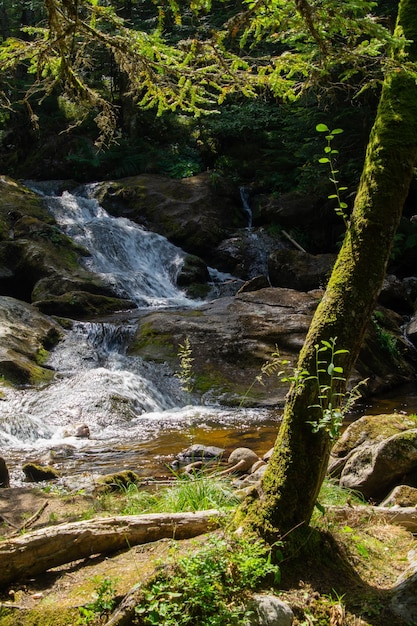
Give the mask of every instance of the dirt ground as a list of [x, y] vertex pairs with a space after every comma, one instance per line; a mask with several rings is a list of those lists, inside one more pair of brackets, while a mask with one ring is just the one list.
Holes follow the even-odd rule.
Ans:
[[[331, 519], [322, 518], [319, 538], [311, 542], [311, 553], [305, 552], [287, 568], [285, 561], [282, 566], [283, 579], [280, 589], [281, 598], [289, 602], [295, 614], [294, 626], [406, 626], [406, 622], [402, 622], [390, 613], [389, 600], [391, 591], [408, 566], [408, 552], [416, 547], [415, 537], [400, 527], [357, 520], [350, 525], [335, 526]], [[34, 579], [21, 580], [0, 591], [0, 606], [13, 607], [13, 617], [3, 621], [0, 610], [0, 626], [27, 624], [22, 617], [29, 609], [41, 612], [74, 609], [93, 601], [100, 581], [107, 579], [111, 580], [116, 595], [121, 598], [136, 584], [147, 579], [173, 552], [194, 549], [199, 542], [206, 541], [204, 537], [185, 541], [162, 540], [109, 556], [97, 555], [56, 568]], [[32, 487], [0, 490], [0, 536], [5, 538], [15, 533], [47, 503], [39, 518], [32, 522], [28, 531], [37, 529], [43, 526], [76, 520], [90, 515], [94, 501], [93, 497], [78, 495], [64, 497]], [[29, 622], [35, 625], [58, 624], [57, 620], [49, 622], [40, 620]]]

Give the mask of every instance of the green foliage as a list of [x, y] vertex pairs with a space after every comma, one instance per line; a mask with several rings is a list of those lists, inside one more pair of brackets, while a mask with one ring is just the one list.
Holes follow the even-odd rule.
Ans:
[[378, 341], [382, 349], [395, 358], [400, 355], [399, 349], [398, 340], [392, 332], [383, 327], [382, 323], [384, 315], [379, 311], [375, 311], [371, 318], [375, 330], [377, 335]]
[[321, 488], [319, 496], [319, 501], [323, 503], [324, 506], [329, 505], [340, 506], [360, 504], [365, 504], [365, 499], [361, 493], [347, 488], [340, 485], [338, 480], [327, 477], [324, 481]]
[[172, 485], [151, 492], [142, 490], [135, 485], [129, 485], [124, 491], [123, 502], [121, 510], [121, 514], [138, 514], [154, 512], [178, 512], [208, 510], [213, 508], [225, 510], [234, 507], [239, 501], [228, 480], [205, 475], [198, 476], [191, 474], [182, 474], [177, 476]]
[[106, 577], [101, 580], [97, 579], [97, 584], [95, 592], [95, 600], [84, 606], [79, 607], [80, 616], [77, 623], [81, 625], [86, 625], [93, 624], [100, 617], [110, 614], [115, 605], [115, 595], [116, 589], [114, 580]]
[[241, 624], [250, 614], [244, 604], [249, 592], [272, 577], [275, 582], [279, 582], [279, 568], [272, 564], [270, 549], [260, 540], [225, 536], [210, 536], [202, 548], [180, 559], [172, 559], [168, 567], [164, 567], [143, 592], [143, 598], [136, 608], [139, 624], [167, 626], [195, 626], [221, 626], [225, 624]]
[[308, 407], [319, 414], [318, 419], [306, 422], [312, 425], [313, 432], [326, 431], [332, 440], [339, 437], [344, 416], [361, 396], [360, 386], [367, 381], [363, 381], [346, 393], [346, 379], [343, 375], [343, 368], [338, 362], [343, 355], [349, 352], [344, 349], [336, 349], [337, 338], [332, 338], [328, 341], [323, 339], [320, 345], [315, 345], [315, 373], [313, 374], [306, 370], [302, 370], [292, 367], [288, 360], [281, 358], [278, 347], [273, 351], [270, 358], [264, 363], [259, 374], [246, 393], [245, 398], [256, 382], [263, 384], [264, 377], [274, 374], [283, 382], [293, 386], [295, 390], [301, 391], [307, 381], [313, 381], [316, 387], [317, 395], [317, 403]]
[[361, 382], [348, 392], [346, 392], [346, 379], [343, 375], [343, 367], [337, 363], [343, 355], [349, 352], [344, 349], [336, 349], [337, 338], [332, 338], [328, 341], [324, 340], [315, 346], [315, 372], [314, 376], [308, 375], [306, 379], [315, 380], [317, 388], [317, 403], [309, 407], [318, 411], [319, 417], [308, 422], [312, 426], [313, 432], [326, 431], [331, 439], [335, 441], [339, 436], [345, 413], [351, 409], [353, 405], [360, 397], [360, 387], [365, 381]]
[[180, 370], [174, 374], [180, 381], [182, 390], [191, 395], [194, 385], [194, 380], [192, 368], [194, 359], [192, 356], [192, 350], [188, 336], [184, 339], [184, 344], [179, 344], [178, 355], [180, 366]]
[[[196, 116], [211, 112], [236, 93], [253, 98], [268, 89], [277, 98], [294, 101], [313, 86], [335, 82], [340, 89], [346, 82], [353, 93], [381, 76], [381, 66], [392, 48], [404, 46], [404, 38], [396, 38], [372, 13], [376, 3], [369, 0], [346, 0], [342, 15], [337, 1], [331, 0], [313, 4], [291, 0], [274, 0], [266, 5], [262, 2], [249, 2], [219, 8], [208, 0], [193, 0], [188, 6], [175, 2], [119, 6], [114, 3], [100, 3], [95, 0], [46, 0], [44, 4], [38, 3], [31, 24], [4, 31], [0, 54], [0, 69], [3, 75], [1, 102], [6, 110], [24, 103], [34, 128], [40, 126], [36, 107], [52, 94], [60, 95], [64, 114], [76, 122], [85, 120], [87, 110], [92, 111], [101, 136], [100, 144], [114, 136], [118, 125], [119, 111], [123, 111], [127, 100], [144, 109], [153, 109], [159, 116], [164, 111], [182, 110]], [[22, 91], [15, 89], [15, 77], [23, 75], [24, 86]]]
[[346, 213], [348, 206], [346, 202], [342, 201], [341, 197], [341, 193], [347, 190], [347, 187], [339, 186], [339, 182], [337, 178], [339, 171], [335, 165], [335, 156], [339, 154], [339, 151], [332, 147], [332, 143], [334, 136], [343, 133], [343, 130], [339, 128], [330, 131], [326, 124], [318, 124], [315, 129], [319, 132], [325, 132], [327, 133], [325, 137], [327, 143], [324, 149], [326, 156], [319, 159], [319, 163], [328, 164], [330, 171], [330, 182], [334, 185], [335, 193], [328, 195], [328, 198], [336, 201], [335, 213], [342, 218], [347, 229], [348, 225], [348, 217]]

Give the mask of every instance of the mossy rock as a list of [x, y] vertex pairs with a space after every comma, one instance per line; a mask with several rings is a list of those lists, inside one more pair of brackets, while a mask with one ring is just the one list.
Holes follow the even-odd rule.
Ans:
[[9, 358], [0, 358], [0, 374], [7, 382], [17, 386], [29, 384], [32, 385], [40, 385], [51, 381], [54, 376], [54, 372], [35, 363], [25, 356], [13, 351], [9, 351]]
[[130, 469], [125, 471], [119, 472], [102, 476], [98, 480], [98, 491], [121, 491], [125, 488], [132, 484], [138, 485], [141, 481], [140, 476]]
[[72, 291], [65, 294], [47, 299], [33, 302], [37, 309], [48, 315], [76, 317], [88, 318], [97, 315], [136, 308], [136, 304], [129, 300], [81, 291]]
[[405, 431], [417, 428], [417, 416], [407, 416], [396, 413], [392, 414], [366, 415], [350, 424], [332, 450], [332, 456], [337, 457], [345, 457], [354, 449], [363, 444], [369, 445], [383, 441], [394, 435], [402, 433]]
[[47, 480], [55, 480], [59, 478], [60, 474], [57, 470], [50, 466], [44, 466], [34, 463], [27, 463], [21, 467], [23, 472], [24, 472], [27, 482], [39, 482]]

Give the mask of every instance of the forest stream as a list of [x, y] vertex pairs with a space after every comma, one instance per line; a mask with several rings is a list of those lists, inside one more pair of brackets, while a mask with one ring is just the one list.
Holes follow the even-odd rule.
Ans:
[[[29, 461], [51, 463], [67, 477], [83, 474], [101, 474], [130, 469], [145, 477], [166, 475], [175, 456], [193, 443], [219, 446], [230, 450], [239, 446], [250, 447], [261, 456], [274, 444], [281, 411], [264, 408], [230, 408], [206, 403], [195, 405], [191, 396], [183, 391], [178, 377], [166, 364], [150, 363], [128, 353], [129, 344], [142, 314], [154, 309], [173, 309], [196, 308], [202, 303], [186, 297], [176, 285], [176, 277], [185, 256], [184, 252], [159, 235], [149, 232], [125, 218], [111, 218], [91, 195], [91, 186], [84, 186], [75, 193], [55, 194], [43, 184], [42, 191], [50, 211], [62, 231], [90, 252], [85, 267], [101, 276], [120, 296], [137, 303], [138, 309], [99, 319], [75, 322], [64, 338], [51, 353], [47, 364], [55, 371], [54, 381], [41, 388], [7, 389], [1, 403], [0, 430], [2, 453], [10, 469], [12, 486], [19, 485], [23, 481], [22, 463]], [[403, 397], [396, 392], [391, 398], [389, 394], [366, 407], [367, 412], [417, 411], [417, 388], [407, 387]], [[76, 427], [81, 424], [88, 425], [90, 438], [75, 437]], [[223, 279], [214, 270], [213, 281]]]

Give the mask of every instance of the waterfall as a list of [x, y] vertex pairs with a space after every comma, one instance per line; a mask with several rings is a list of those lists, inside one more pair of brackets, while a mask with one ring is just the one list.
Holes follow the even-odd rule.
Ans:
[[65, 192], [60, 196], [52, 195], [42, 192], [49, 210], [64, 233], [74, 241], [88, 250], [91, 255], [84, 260], [85, 267], [99, 276], [121, 297], [132, 300], [140, 307], [148, 307], [195, 306], [195, 301], [190, 300], [176, 285], [176, 280], [185, 258], [186, 254], [161, 235], [148, 231], [126, 218], [115, 218], [109, 215], [95, 199], [80, 195], [89, 189], [82, 188], [79, 195]]
[[[145, 457], [151, 455], [153, 461], [166, 451], [179, 452], [198, 428], [202, 434], [228, 427], [233, 434], [238, 423], [243, 429], [266, 418], [261, 410], [226, 409], [216, 406], [193, 406], [170, 367], [164, 363], [151, 363], [129, 354], [127, 349], [137, 331], [137, 320], [143, 311], [132, 311], [112, 317], [112, 321], [73, 321], [63, 340], [51, 351], [47, 364], [55, 373], [54, 380], [41, 388], [11, 389], [6, 387], [0, 400], [0, 437], [2, 452], [9, 466], [14, 485], [22, 479], [21, 464], [28, 460], [50, 459], [49, 454], [60, 454], [60, 448], [72, 456], [61, 461], [65, 474], [87, 471], [112, 471], [129, 466], [138, 471], [137, 462], [142, 467]], [[186, 254], [161, 236], [147, 231], [127, 219], [110, 217], [95, 199], [87, 197], [85, 187], [78, 195], [65, 192], [60, 196], [54, 195], [47, 184], [29, 185], [42, 194], [60, 229], [74, 241], [90, 252], [84, 263], [88, 269], [97, 274], [121, 296], [134, 301], [139, 307], [151, 310], [163, 307], [195, 307], [197, 303], [187, 298], [176, 286], [176, 279]], [[87, 424], [91, 438], [76, 437], [77, 424]], [[213, 282], [229, 282], [233, 277], [212, 271]]]
[[253, 220], [252, 210], [249, 203], [249, 189], [243, 186], [242, 185], [239, 189], [242, 202], [242, 204], [244, 211], [247, 216], [248, 220], [247, 228], [250, 229], [252, 228], [252, 218]]

